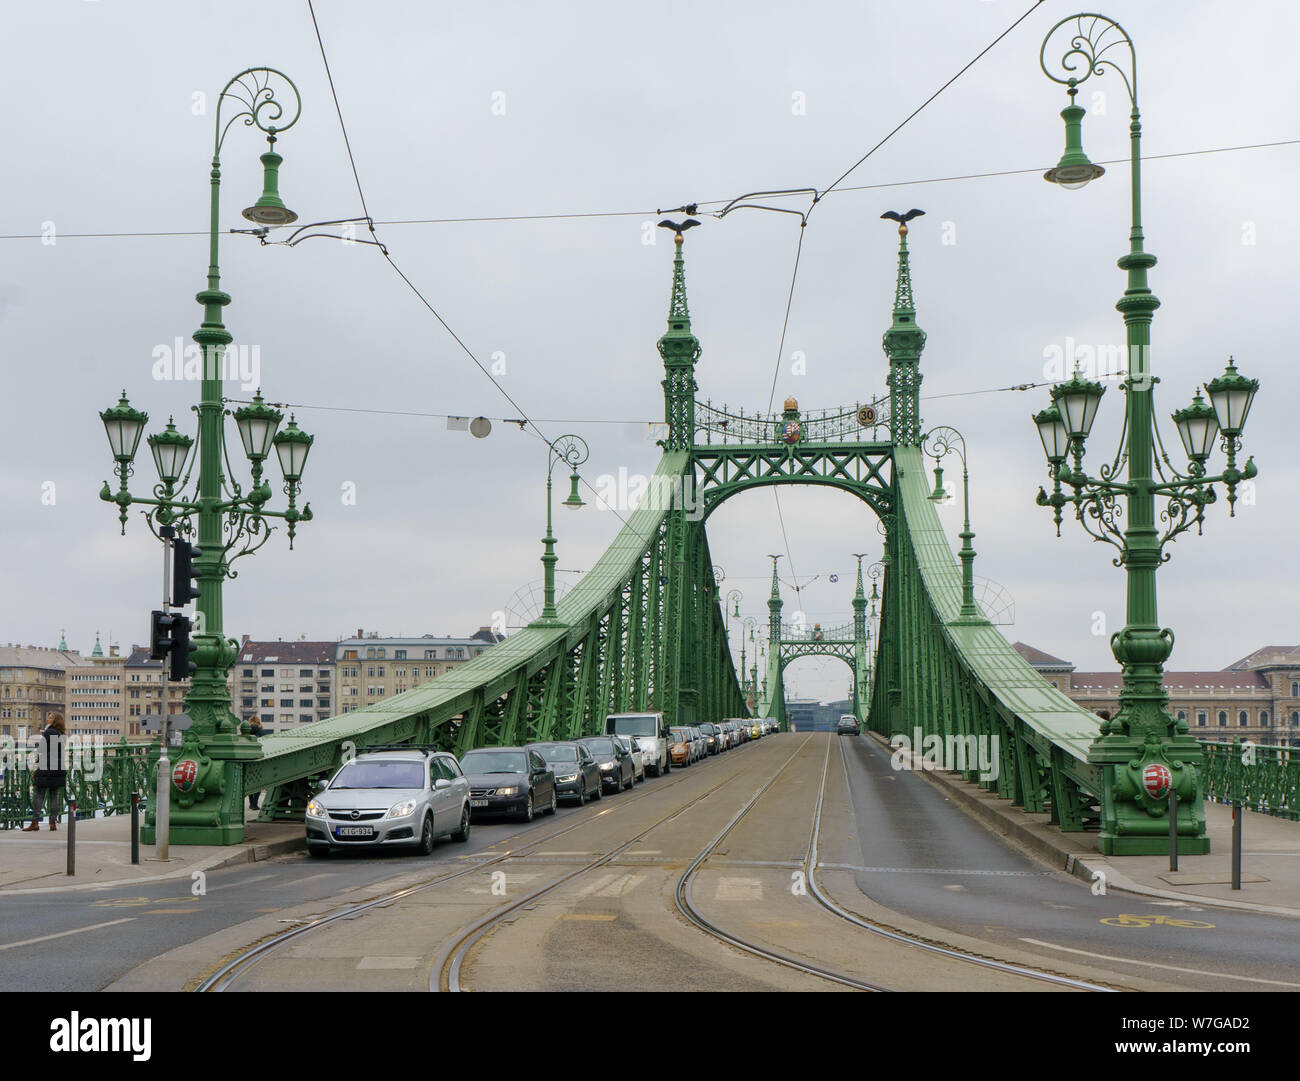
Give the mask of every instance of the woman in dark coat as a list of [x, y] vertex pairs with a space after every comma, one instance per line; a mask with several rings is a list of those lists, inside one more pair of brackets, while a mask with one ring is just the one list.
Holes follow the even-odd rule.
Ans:
[[55, 830], [62, 790], [66, 788], [67, 774], [65, 763], [66, 726], [62, 714], [52, 712], [47, 719], [47, 725], [42, 734], [43, 744], [39, 766], [33, 773], [33, 819], [31, 824], [24, 828], [24, 832], [37, 831], [44, 807], [48, 802], [49, 814], [49, 830]]

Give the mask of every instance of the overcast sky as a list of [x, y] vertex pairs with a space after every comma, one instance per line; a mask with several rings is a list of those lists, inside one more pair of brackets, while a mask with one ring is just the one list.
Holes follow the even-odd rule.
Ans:
[[[315, 6], [371, 215], [381, 221], [628, 211], [626, 216], [378, 227], [402, 267], [500, 383], [547, 433], [580, 432], [592, 447], [583, 476], [652, 473], [658, 457], [647, 423], [662, 418], [661, 364], [654, 342], [664, 332], [672, 238], [647, 227], [659, 209], [785, 186], [823, 189], [1025, 10], [1026, 0], [678, 4], [317, 2]], [[114, 509], [96, 498], [112, 472], [99, 412], [124, 388], [152, 420], [192, 430], [197, 384], [154, 379], [158, 349], [190, 337], [202, 313], [213, 109], [225, 80], [248, 65], [284, 69], [303, 93], [303, 117], [278, 143], [283, 199], [308, 223], [361, 211], [306, 3], [52, 0], [8, 7], [1, 118], [10, 161], [0, 202], [0, 347], [4, 348], [2, 639], [90, 650], [96, 630], [124, 647], [147, 640], [148, 611], [157, 604], [158, 549], [138, 515], [120, 536]], [[1053, 351], [1123, 342], [1115, 301], [1125, 287], [1114, 261], [1127, 249], [1129, 184], [1123, 165], [1081, 192], [1062, 192], [1035, 173], [917, 184], [934, 178], [1047, 167], [1060, 157], [1064, 92], [1038, 69], [1043, 34], [1071, 11], [1049, 0], [829, 195], [812, 213], [783, 352], [777, 356], [799, 220], [788, 214], [706, 215], [686, 239], [700, 395], [751, 411], [792, 394], [807, 408], [851, 404], [883, 393], [897, 234], [881, 211], [921, 207], [927, 215], [912, 225], [918, 323], [929, 333], [923, 360], [923, 422], [964, 432], [969, 448], [976, 571], [1014, 597], [1015, 625], [1004, 630], [1084, 668], [1114, 668], [1106, 639], [1123, 624], [1124, 576], [1068, 519], [1057, 541], [1048, 512], [1033, 505], [1046, 468], [1030, 416], [1047, 402], [1047, 391], [974, 393], [1039, 380]], [[1245, 435], [1261, 470], [1253, 502], [1230, 521], [1222, 498], [1160, 573], [1161, 618], [1178, 636], [1171, 667], [1219, 668], [1261, 645], [1297, 642], [1295, 539], [1300, 509], [1288, 402], [1295, 402], [1294, 287], [1300, 225], [1294, 212], [1300, 145], [1150, 161], [1144, 167], [1147, 248], [1160, 258], [1150, 282], [1162, 305], [1152, 327], [1156, 398], [1172, 450], [1169, 417], [1230, 355], [1263, 385]], [[473, 632], [540, 579], [546, 450], [537, 438], [498, 420], [484, 440], [436, 418], [299, 408], [297, 421], [317, 438], [304, 477], [315, 517], [292, 551], [281, 535], [239, 566], [226, 592], [226, 633], [257, 638]], [[267, 398], [307, 405], [508, 418], [518, 415], [371, 247], [320, 239], [263, 248], [248, 236], [222, 236], [223, 285], [234, 301], [225, 312], [236, 343], [257, 347]], [[1145, 152], [1151, 156], [1294, 139], [1294, 44], [1300, 11], [1292, 4], [1114, 2], [1138, 49]], [[848, 621], [854, 550], [880, 553], [875, 519], [865, 505], [842, 493], [781, 489], [789, 556], [781, 561], [788, 612], [829, 625]], [[766, 619], [768, 553], [788, 551], [768, 490], [730, 501], [708, 523], [714, 560], [743, 594], [742, 613]], [[1094, 161], [1127, 157], [1127, 100], [1116, 76], [1092, 80], [1083, 140]], [[223, 228], [261, 191], [257, 133], [233, 128], [223, 151]], [[617, 532], [618, 518], [593, 506], [557, 519], [560, 568], [589, 568]], [[787, 672], [793, 695], [843, 696], [849, 670], [834, 660], [801, 660]], [[1123, 410], [1114, 388], [1103, 399], [1089, 464], [1110, 460]], [[188, 231], [193, 235], [113, 238], [71, 237], [76, 233]], [[961, 506], [940, 510], [955, 547]], [[136, 485], [154, 475], [143, 442]]]

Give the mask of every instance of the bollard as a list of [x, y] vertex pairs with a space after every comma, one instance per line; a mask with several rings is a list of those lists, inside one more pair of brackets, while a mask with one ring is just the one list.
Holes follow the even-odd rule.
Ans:
[[1231, 890], [1241, 890], [1242, 840], [1242, 832], [1243, 808], [1241, 802], [1233, 802], [1232, 871]]
[[131, 863], [137, 866], [140, 862], [139, 839], [139, 793], [131, 793], [131, 823], [130, 828], [131, 850]]
[[1178, 839], [1177, 816], [1177, 794], [1175, 789], [1171, 786], [1168, 796], [1169, 832], [1169, 871], [1174, 872], [1178, 871]]
[[75, 876], [75, 845], [76, 823], [76, 800], [71, 798], [68, 802], [67, 849], [67, 866], [66, 875]]

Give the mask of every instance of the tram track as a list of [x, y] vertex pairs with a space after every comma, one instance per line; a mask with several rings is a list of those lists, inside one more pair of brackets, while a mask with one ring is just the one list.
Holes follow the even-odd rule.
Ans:
[[[496, 843], [501, 845], [520, 837], [530, 837], [522, 846], [444, 873], [437, 874], [426, 880], [345, 907], [309, 920], [298, 926], [269, 936], [244, 948], [222, 962], [192, 989], [198, 992], [225, 992], [231, 990], [234, 984], [295, 940], [371, 910], [388, 906], [450, 882], [473, 875], [513, 859], [519, 859], [573, 831], [591, 824], [593, 816], [581, 815], [574, 822], [531, 840], [532, 830], [520, 830]], [[688, 776], [656, 785], [650, 792], [662, 792], [688, 780]], [[623, 800], [610, 808], [610, 813], [636, 805], [640, 799]], [[708, 794], [735, 777], [724, 780], [703, 795]]]
[[[861, 917], [837, 905], [817, 879], [819, 848], [832, 743], [838, 746], [837, 739], [828, 741], [803, 867], [809, 894], [824, 911], [860, 930], [902, 946], [1009, 975], [1083, 991], [1114, 991], [1114, 988], [1055, 973], [984, 957], [925, 940]], [[706, 934], [745, 952], [788, 968], [823, 978], [839, 985], [870, 991], [887, 991], [891, 988], [775, 950], [726, 928], [704, 916], [691, 901], [691, 886], [699, 872], [718, 847], [755, 808], [806, 744], [806, 741], [750, 799], [692, 862], [679, 880], [674, 894], [678, 908], [691, 923]], [[844, 771], [846, 792], [851, 792], [845, 759], [840, 747], [840, 758]]]

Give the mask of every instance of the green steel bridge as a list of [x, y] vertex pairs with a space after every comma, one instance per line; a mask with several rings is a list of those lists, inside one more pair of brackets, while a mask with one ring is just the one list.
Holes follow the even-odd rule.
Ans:
[[[588, 573], [559, 601], [554, 625], [531, 625], [474, 659], [415, 689], [349, 713], [266, 737], [260, 758], [242, 763], [242, 790], [220, 794], [235, 809], [248, 791], [268, 789], [264, 818], [299, 817], [314, 782], [364, 746], [417, 741], [461, 752], [477, 746], [570, 738], [601, 731], [607, 712], [661, 710], [676, 724], [750, 714], [730, 652], [706, 531], [709, 514], [730, 497], [762, 486], [811, 485], [838, 489], [867, 503], [879, 518], [885, 542], [878, 631], [870, 657], [860, 568], [853, 625], [813, 638], [782, 627], [774, 567], [766, 693], [758, 711], [781, 721], [785, 715], [782, 671], [795, 657], [813, 652], [843, 657], [852, 668], [858, 716], [876, 733], [984, 738], [996, 751], [1000, 769], [984, 786], [1031, 812], [1047, 812], [1063, 831], [1098, 830], [1103, 851], [1165, 851], [1169, 829], [1162, 805], [1143, 801], [1137, 761], [1121, 767], [1088, 760], [1101, 721], [1043, 680], [982, 614], [962, 613], [962, 573], [929, 496], [919, 417], [920, 359], [926, 335], [917, 325], [905, 224], [900, 233], [893, 317], [882, 341], [888, 363], [887, 392], [874, 401], [805, 415], [791, 398], [780, 415], [730, 413], [698, 399], [695, 366], [702, 349], [690, 327], [681, 233], [676, 234], [668, 328], [657, 344], [664, 366], [666, 436], [648, 495]], [[1204, 838], [1203, 780], [1196, 781], [1195, 798], [1180, 806], [1180, 835]]]

